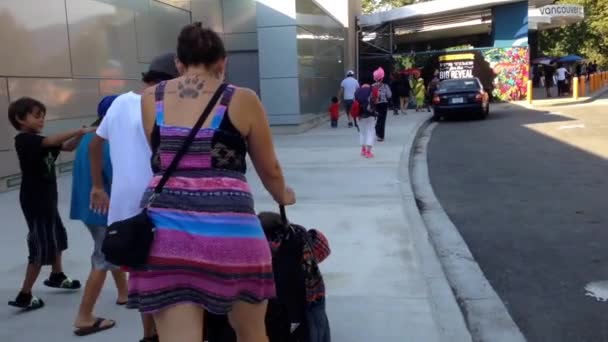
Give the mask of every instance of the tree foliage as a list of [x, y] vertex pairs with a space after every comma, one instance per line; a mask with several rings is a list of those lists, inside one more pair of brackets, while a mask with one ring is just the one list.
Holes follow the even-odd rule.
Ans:
[[576, 4], [584, 6], [585, 10], [585, 20], [579, 23], [551, 30], [547, 30], [539, 32], [539, 46], [542, 53], [551, 56], [559, 56], [573, 54], [579, 55], [593, 61], [594, 60], [603, 67], [608, 67], [608, 0], [558, 0], [557, 3], [572, 4]]
[[371, 13], [375, 12], [404, 6], [412, 4], [418, 2], [422, 1], [410, 0], [363, 0], [362, 3], [363, 13]]

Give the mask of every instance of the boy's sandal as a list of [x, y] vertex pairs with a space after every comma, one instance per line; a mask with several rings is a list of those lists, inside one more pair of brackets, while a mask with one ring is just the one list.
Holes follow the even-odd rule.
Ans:
[[[103, 318], [97, 318], [93, 324], [93, 325], [86, 327], [79, 327], [74, 330], [74, 334], [78, 336], [85, 336], [93, 334], [110, 329], [115, 327], [116, 323], [115, 321]], [[105, 325], [103, 325], [104, 322], [109, 322]]]
[[48, 287], [62, 289], [76, 290], [81, 288], [81, 283], [77, 280], [73, 280], [68, 277], [67, 277], [60, 282], [55, 282], [48, 279], [44, 281], [44, 285]]
[[14, 301], [10, 301], [9, 300], [8, 305], [22, 309], [25, 311], [31, 311], [36, 310], [41, 308], [45, 305], [42, 299], [36, 297], [32, 297], [32, 298], [28, 304], [25, 304]]

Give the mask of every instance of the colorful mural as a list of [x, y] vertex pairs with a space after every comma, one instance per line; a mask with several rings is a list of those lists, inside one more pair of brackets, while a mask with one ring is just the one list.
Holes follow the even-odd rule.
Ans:
[[493, 96], [499, 100], [508, 101], [513, 101], [525, 99], [527, 92], [527, 84], [529, 73], [529, 50], [525, 47], [515, 47], [513, 48], [495, 48], [483, 51], [484, 58], [490, 65], [495, 74], [494, 83]]
[[396, 58], [393, 70], [399, 72], [406, 70], [404, 66], [421, 70], [421, 76], [428, 82], [436, 75], [442, 80], [446, 79], [457, 78], [475, 77], [479, 78], [485, 89], [492, 94], [493, 98], [500, 101], [516, 101], [525, 99], [527, 91], [527, 83], [529, 75], [529, 49], [525, 47], [508, 47], [504, 48], [470, 49], [455, 51], [434, 51]]

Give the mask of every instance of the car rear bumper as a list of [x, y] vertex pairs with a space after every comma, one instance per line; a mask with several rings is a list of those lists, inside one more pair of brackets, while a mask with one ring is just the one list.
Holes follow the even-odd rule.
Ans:
[[474, 114], [483, 112], [484, 108], [483, 104], [479, 103], [474, 103], [472, 104], [445, 105], [434, 105], [433, 107], [435, 114], [446, 115], [455, 115], [460, 114], [465, 115], [470, 113]]

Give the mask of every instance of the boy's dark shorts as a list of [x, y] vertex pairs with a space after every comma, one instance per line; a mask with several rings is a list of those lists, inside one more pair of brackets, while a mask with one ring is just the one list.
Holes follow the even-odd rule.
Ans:
[[29, 264], [42, 265], [52, 265], [55, 261], [58, 254], [66, 250], [68, 246], [66, 230], [57, 211], [51, 215], [26, 215], [26, 219], [29, 231], [27, 237], [27, 243], [29, 251], [28, 260]]

